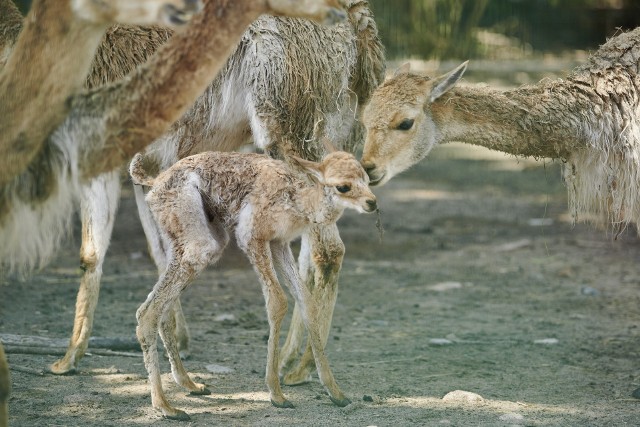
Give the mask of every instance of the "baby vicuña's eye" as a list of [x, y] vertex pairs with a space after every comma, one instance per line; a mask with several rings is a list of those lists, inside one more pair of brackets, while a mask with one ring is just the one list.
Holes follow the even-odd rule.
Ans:
[[350, 191], [351, 189], [352, 188], [348, 185], [339, 185], [341, 186], [336, 186], [337, 191], [341, 193], [346, 193]]
[[414, 120], [412, 119], [404, 119], [396, 128], [397, 130], [401, 130], [405, 131], [411, 129], [414, 123]]

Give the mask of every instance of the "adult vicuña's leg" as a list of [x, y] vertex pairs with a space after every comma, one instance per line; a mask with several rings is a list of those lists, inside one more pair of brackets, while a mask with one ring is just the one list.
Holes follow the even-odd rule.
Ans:
[[51, 365], [50, 369], [52, 373], [61, 375], [73, 372], [86, 351], [91, 333], [96, 306], [98, 302], [103, 263], [109, 245], [120, 195], [120, 185], [118, 172], [111, 172], [100, 176], [89, 183], [82, 189], [81, 200], [82, 244], [80, 252], [81, 266], [84, 271], [81, 280], [76, 302], [75, 318], [72, 335], [65, 356]]

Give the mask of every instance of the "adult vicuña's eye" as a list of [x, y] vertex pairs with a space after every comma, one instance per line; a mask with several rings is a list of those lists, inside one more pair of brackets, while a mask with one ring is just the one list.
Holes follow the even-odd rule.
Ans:
[[404, 119], [396, 128], [396, 129], [405, 131], [411, 129], [414, 123], [414, 120], [412, 119]]
[[346, 193], [350, 191], [351, 189], [351, 187], [347, 185], [342, 185], [340, 186], [336, 186], [337, 191], [341, 193]]

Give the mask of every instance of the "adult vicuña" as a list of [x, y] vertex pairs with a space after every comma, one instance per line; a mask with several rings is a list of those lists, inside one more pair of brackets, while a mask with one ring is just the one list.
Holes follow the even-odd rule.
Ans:
[[[321, 19], [335, 15], [336, 0], [308, 0], [297, 2], [286, 0], [239, 1], [207, 0], [203, 12], [183, 31], [173, 37], [152, 60], [128, 77], [88, 93], [76, 94], [77, 75], [92, 58], [94, 51], [84, 37], [95, 38], [95, 28], [83, 29], [96, 25], [104, 31], [107, 23], [100, 11], [108, 11], [107, 16], [126, 17], [128, 22], [136, 22], [136, 14], [150, 10], [133, 8], [136, 4], [154, 5], [160, 12], [167, 5], [188, 5], [185, 11], [169, 8], [168, 13], [180, 22], [197, 3], [190, 1], [127, 0], [110, 2], [95, 10], [96, 2], [35, 0], [21, 32], [21, 17], [11, 0], [0, 0], [0, 150], [3, 154], [0, 158], [0, 264], [25, 270], [48, 259], [67, 229], [75, 199], [80, 193], [82, 184], [101, 174], [118, 168], [137, 152], [161, 135], [180, 117], [221, 68], [249, 24], [264, 13], [311, 17]], [[6, 424], [6, 403], [8, 398], [9, 380], [6, 359], [0, 355], [0, 425]], [[110, 14], [119, 7], [124, 8], [125, 14]], [[164, 20], [166, 16], [159, 12], [155, 18]], [[145, 23], [156, 22], [143, 15]], [[97, 24], [89, 19], [95, 13]], [[35, 75], [43, 78], [26, 78]]]
[[[350, 21], [327, 28], [306, 20], [263, 17], [250, 26], [220, 74], [183, 118], [144, 152], [148, 170], [164, 170], [179, 159], [204, 148], [225, 151], [236, 149], [253, 138], [254, 144], [277, 155], [295, 154], [305, 158], [317, 160], [322, 156], [322, 147], [313, 142], [327, 135], [332, 140], [346, 141], [344, 149], [354, 151], [362, 142], [361, 126], [357, 120], [359, 106], [367, 100], [384, 76], [383, 50], [367, 2], [362, 0], [343, 0]], [[66, 355], [51, 366], [53, 373], [66, 374], [76, 368], [87, 347], [98, 297], [103, 263], [109, 242], [119, 195], [120, 185], [117, 173], [102, 175], [81, 190], [82, 233], [81, 264], [84, 269], [77, 300], [73, 332]], [[327, 339], [344, 249], [335, 224], [314, 226], [303, 238], [302, 257], [308, 260], [301, 275], [309, 288], [328, 294], [322, 330], [323, 340]], [[95, 84], [125, 73], [139, 61], [143, 52], [162, 43], [169, 36], [158, 29], [120, 28], [112, 29], [98, 52], [90, 78]], [[294, 310], [294, 320], [283, 352], [284, 383], [298, 383], [306, 381], [313, 366], [312, 350], [308, 344], [299, 365], [294, 368], [303, 339], [304, 329], [298, 310]], [[142, 188], [136, 187], [135, 192], [141, 218], [153, 257], [160, 272], [166, 268], [166, 255], [154, 222], [146, 206]], [[184, 356], [188, 351], [188, 332], [177, 301], [176, 309], [180, 350]]]
[[562, 80], [542, 81], [536, 85], [505, 91], [482, 87], [454, 87], [466, 68], [466, 63], [447, 74], [433, 79], [402, 69], [377, 89], [363, 113], [367, 134], [362, 161], [374, 185], [380, 185], [426, 156], [435, 144], [456, 141], [474, 144], [520, 156], [549, 157], [563, 160], [563, 175], [568, 188], [570, 209], [576, 221], [587, 212], [586, 218], [605, 219], [620, 230], [629, 223], [639, 224], [640, 220], [640, 77], [640, 28], [611, 38], [587, 62]]
[[320, 380], [336, 405], [345, 406], [351, 402], [338, 387], [325, 356], [320, 317], [324, 315], [316, 296], [302, 283], [288, 242], [317, 225], [335, 224], [345, 209], [350, 208], [364, 213], [377, 210], [375, 197], [368, 188], [369, 179], [359, 162], [349, 153], [334, 150], [318, 163], [291, 156], [291, 162], [296, 163], [306, 172], [306, 176], [287, 167], [284, 162], [259, 154], [208, 152], [192, 156], [179, 161], [152, 181], [146, 174], [143, 156], [136, 156], [130, 167], [134, 183], [154, 186], [145, 198], [167, 249], [167, 267], [142, 306], [137, 311], [137, 335], [143, 349], [145, 365], [149, 374], [153, 407], [161, 410], [165, 418], [188, 419], [186, 413], [171, 406], [164, 395], [161, 382], [157, 349], [158, 331], [167, 349], [175, 381], [195, 394], [210, 394], [209, 390], [202, 384], [193, 383], [182, 364], [175, 336], [175, 321], [167, 315], [182, 292], [201, 270], [218, 260], [229, 240], [228, 232], [233, 232], [239, 246], [251, 262], [261, 283], [268, 315], [269, 331], [266, 381], [273, 405], [279, 407], [294, 407], [282, 394], [278, 375], [279, 335], [282, 321], [287, 311], [287, 298], [278, 280], [276, 270], [288, 286], [296, 301], [309, 336]]
[[474, 144], [516, 155], [562, 159], [572, 213], [577, 219], [582, 212], [608, 218], [613, 224], [622, 225], [640, 221], [640, 117], [637, 112], [640, 107], [640, 77], [637, 72], [640, 56], [640, 28], [612, 38], [590, 57], [588, 62], [563, 79], [546, 81], [512, 90], [502, 91], [483, 86], [454, 87], [466, 68], [466, 63], [447, 74], [434, 79], [401, 70], [377, 89], [365, 110], [363, 121], [368, 131], [362, 161], [374, 185], [380, 185], [426, 156], [435, 144], [456, 141]]

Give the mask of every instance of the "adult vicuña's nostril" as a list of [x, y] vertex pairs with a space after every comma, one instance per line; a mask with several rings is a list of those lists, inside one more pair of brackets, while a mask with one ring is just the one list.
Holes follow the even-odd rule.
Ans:
[[368, 174], [376, 169], [376, 165], [372, 163], [362, 163], [362, 166], [367, 174]]
[[375, 199], [370, 199], [366, 201], [367, 206], [368, 206], [371, 211], [376, 209], [377, 207], [377, 203]]

